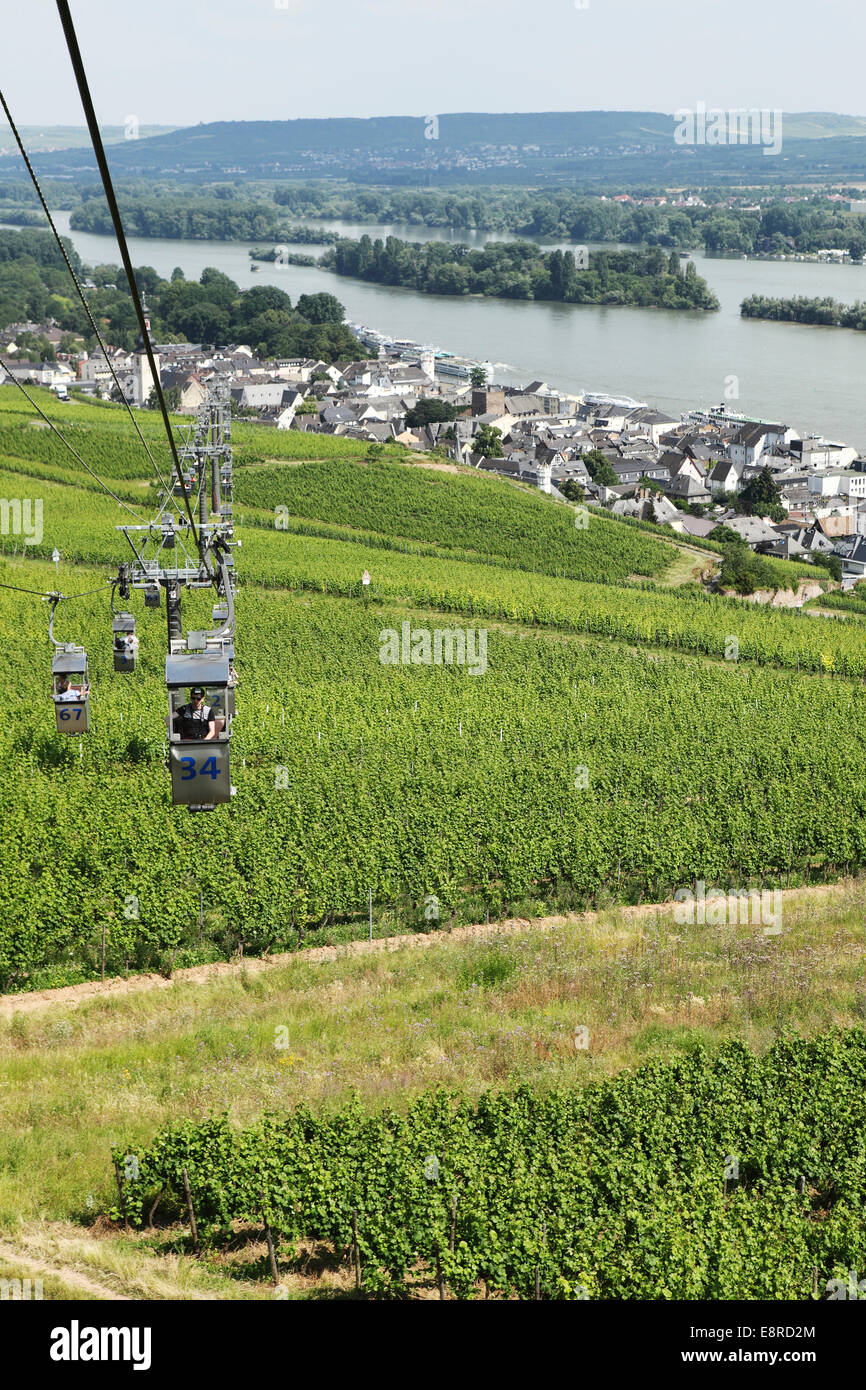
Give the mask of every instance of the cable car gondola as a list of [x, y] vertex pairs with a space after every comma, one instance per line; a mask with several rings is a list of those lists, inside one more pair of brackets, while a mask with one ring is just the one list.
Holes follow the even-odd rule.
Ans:
[[118, 673], [133, 673], [136, 667], [138, 650], [138, 639], [136, 635], [136, 621], [133, 614], [126, 612], [115, 612], [112, 619], [114, 671]]
[[84, 648], [71, 644], [57, 644], [52, 663], [53, 691], [52, 696], [55, 706], [56, 728], [59, 733], [75, 734], [89, 731], [89, 680], [87, 654]]
[[53, 635], [54, 622], [57, 606], [64, 596], [57, 593], [45, 597], [50, 602], [49, 639], [55, 648], [52, 664], [52, 690], [51, 697], [54, 702], [57, 732], [75, 734], [89, 731], [89, 698], [90, 686], [87, 653], [83, 647], [70, 643], [66, 644], [58, 642]]
[[[192, 810], [212, 810], [217, 805], [230, 801], [232, 792], [229, 764], [232, 712], [227, 710], [229, 658], [224, 650], [171, 654], [166, 659], [166, 680], [169, 700], [168, 733], [173, 805], [187, 805]], [[199, 689], [205, 692], [203, 706], [199, 704], [193, 693]], [[209, 710], [212, 718], [200, 717]]]

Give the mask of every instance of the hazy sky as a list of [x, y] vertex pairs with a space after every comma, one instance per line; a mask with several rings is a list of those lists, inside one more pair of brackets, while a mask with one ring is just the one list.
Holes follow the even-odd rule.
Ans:
[[[669, 112], [704, 101], [709, 106], [824, 110], [866, 115], [866, 85], [862, 78], [866, 15], [863, 0], [586, 0], [73, 0], [72, 8], [100, 123], [118, 125], [134, 114], [143, 124], [187, 124], [222, 119], [284, 119], [305, 116], [424, 114], [464, 111], [643, 109]], [[0, 81], [16, 119], [24, 125], [82, 123], [54, 0], [0, 0]]]

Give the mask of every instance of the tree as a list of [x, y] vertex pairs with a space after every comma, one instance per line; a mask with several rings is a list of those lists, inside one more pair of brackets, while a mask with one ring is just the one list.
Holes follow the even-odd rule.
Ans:
[[441, 422], [451, 422], [455, 420], [459, 412], [458, 408], [447, 401], [434, 397], [420, 398], [415, 406], [406, 413], [406, 424], [410, 427], [422, 427], [430, 423]]
[[840, 557], [838, 555], [817, 551], [812, 554], [813, 564], [820, 567], [827, 569], [832, 579], [841, 583], [842, 575], [842, 566]]
[[768, 515], [774, 520], [784, 520], [787, 514], [781, 506], [779, 489], [768, 466], [764, 465], [760, 473], [740, 492], [740, 504], [748, 514]]
[[[746, 595], [750, 594], [760, 587], [774, 588], [774, 573], [769, 564], [754, 553], [738, 536], [733, 540], [726, 542], [724, 554], [718, 576], [718, 583], [720, 588], [733, 588], [736, 592]], [[718, 539], [718, 531], [725, 528], [717, 528], [712, 534], [712, 539]]]
[[481, 389], [486, 385], [487, 379], [486, 369], [479, 366], [473, 366], [470, 371], [470, 382], [473, 389]]
[[311, 323], [318, 324], [330, 323], [337, 324], [343, 324], [345, 316], [345, 307], [333, 294], [323, 292], [312, 294], [304, 294], [299, 297], [296, 306], [296, 311]]
[[479, 428], [474, 440], [475, 452], [489, 458], [502, 457], [502, 434], [498, 428], [483, 424]]
[[[171, 412], [176, 412], [180, 410], [181, 406], [181, 389], [177, 384], [163, 391], [163, 395], [167, 409]], [[158, 409], [159, 405], [155, 386], [153, 387], [148, 397], [147, 404], [149, 408]]]
[[582, 460], [593, 481], [601, 486], [610, 487], [617, 486], [620, 481], [613, 469], [608, 458], [599, 449], [594, 449], [583, 454]]
[[585, 492], [582, 486], [574, 479], [567, 479], [560, 485], [559, 490], [569, 501], [576, 503], [583, 503], [585, 500]]
[[246, 322], [269, 310], [289, 312], [292, 306], [290, 296], [276, 286], [260, 285], [243, 292], [235, 302], [239, 322]]
[[296, 415], [314, 415], [319, 413], [319, 401], [313, 396], [307, 396], [296, 410]]
[[176, 265], [171, 274], [171, 282], [174, 282], [185, 279], [185, 275], [183, 269]]

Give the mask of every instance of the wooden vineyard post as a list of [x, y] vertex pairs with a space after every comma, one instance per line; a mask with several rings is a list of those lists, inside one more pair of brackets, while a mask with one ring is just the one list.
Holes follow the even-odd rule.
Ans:
[[361, 1286], [361, 1271], [360, 1254], [358, 1240], [357, 1211], [353, 1209], [352, 1216], [353, 1246], [353, 1259], [355, 1275], [355, 1284], [356, 1290], [360, 1290]]
[[812, 1281], [812, 1295], [816, 1300], [818, 1297], [818, 1278], [819, 1270], [817, 1265], [813, 1266]]
[[437, 1241], [435, 1245], [435, 1255], [437, 1283], [440, 1299], [445, 1300], [447, 1296], [445, 1282], [441, 1264], [439, 1245]]
[[455, 1248], [456, 1218], [457, 1196], [452, 1196], [451, 1211], [450, 1237], [449, 1244], [450, 1251], [453, 1255]]
[[106, 942], [106, 922], [103, 918], [101, 940], [101, 981], [104, 982], [105, 976], [105, 964]]
[[126, 1203], [123, 1188], [123, 1181], [119, 1162], [115, 1160], [114, 1165], [119, 1196], [119, 1202], [121, 1213], [123, 1217], [125, 1228], [127, 1231], [131, 1230], [126, 1209]]
[[154, 1201], [150, 1209], [148, 1216], [148, 1228], [152, 1228], [156, 1210], [164, 1194], [165, 1188], [161, 1188]]
[[265, 1234], [267, 1244], [270, 1267], [274, 1286], [277, 1287], [280, 1283], [276, 1261], [274, 1245], [271, 1228], [266, 1218], [263, 1217]]
[[182, 1172], [188, 1216], [193, 1244], [193, 1251], [197, 1256], [199, 1253], [199, 1245], [196, 1220], [192, 1199], [188, 1176], [187, 1168], [183, 1167]]

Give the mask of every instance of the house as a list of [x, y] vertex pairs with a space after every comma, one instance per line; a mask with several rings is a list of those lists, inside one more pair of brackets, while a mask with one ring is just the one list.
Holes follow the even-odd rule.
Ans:
[[764, 425], [745, 425], [734, 434], [728, 446], [729, 459], [741, 469], [756, 464], [765, 451], [769, 452], [768, 431]]
[[[683, 534], [699, 539], [707, 539], [717, 525], [716, 521], [679, 512], [677, 521], [669, 521], [672, 529], [678, 530]], [[669, 507], [674, 505], [668, 502]]]
[[622, 431], [626, 420], [634, 407], [611, 402], [601, 403], [587, 403], [581, 409], [581, 418], [590, 422], [593, 430], [609, 432], [613, 431], [618, 432]]
[[610, 464], [620, 484], [626, 484], [637, 483], [643, 476], [668, 485], [669, 477], [666, 469], [659, 463], [655, 463], [645, 458], [638, 457], [634, 459], [624, 460], [610, 460]]
[[728, 459], [718, 462], [709, 475], [707, 481], [711, 494], [715, 497], [719, 497], [727, 493], [738, 493], [742, 473], [742, 469]]
[[624, 428], [629, 432], [647, 435], [654, 445], [659, 447], [662, 436], [678, 423], [671, 417], [648, 406], [632, 411], [625, 416]]
[[827, 554], [833, 552], [833, 544], [822, 531], [820, 521], [810, 526], [802, 526], [796, 523], [787, 522], [776, 525], [775, 529], [783, 536], [789, 536], [797, 542], [802, 552], [807, 554], [822, 553]]
[[841, 560], [843, 578], [849, 577], [860, 578], [866, 576], [866, 536], [854, 534], [837, 539], [834, 550]]
[[282, 379], [275, 381], [257, 381], [250, 378], [237, 378], [230, 389], [231, 400], [238, 408], [245, 409], [271, 408], [290, 403], [285, 397], [292, 398], [295, 393], [287, 387]]
[[773, 544], [780, 539], [780, 533], [769, 524], [756, 517], [748, 516], [726, 518], [722, 524], [728, 529], [734, 532], [755, 551], [759, 545], [767, 543]]
[[790, 445], [790, 452], [800, 467], [811, 469], [819, 468], [824, 469], [830, 468], [845, 469], [851, 466], [857, 458], [857, 450], [851, 446], [827, 441], [817, 436], [809, 436], [801, 440], [793, 440]]
[[204, 401], [208, 393], [199, 375], [187, 369], [162, 369], [160, 376], [163, 393], [177, 386], [180, 392], [179, 409], [183, 412], [195, 412]]
[[304, 399], [300, 392], [287, 391], [282, 405], [264, 408], [259, 413], [259, 418], [262, 424], [269, 425], [281, 430], [292, 429], [297, 409]]
[[680, 498], [690, 503], [706, 504], [712, 500], [711, 492], [704, 481], [695, 479], [690, 472], [683, 470], [676, 476], [670, 479], [666, 489], [669, 494]]
[[778, 540], [761, 542], [755, 548], [757, 554], [783, 559], [793, 559], [801, 557], [806, 554], [805, 549], [793, 535], [789, 534], [779, 535]]
[[842, 496], [859, 500], [866, 500], [866, 473], [852, 470], [840, 470], [823, 468], [808, 476], [808, 488], [810, 492], [822, 496]]

